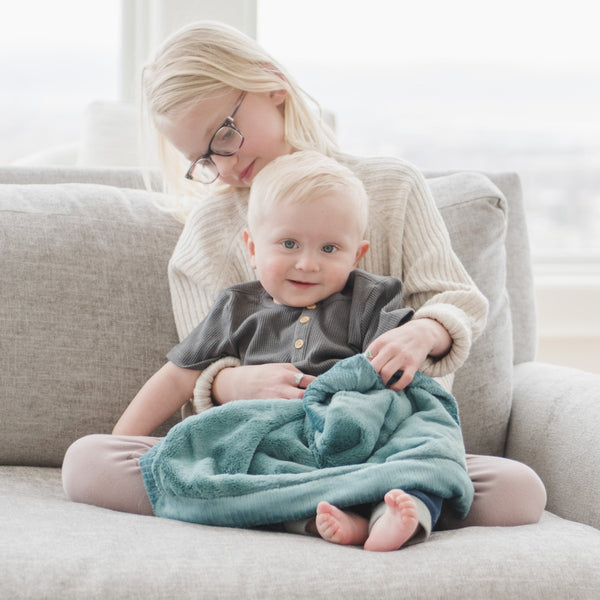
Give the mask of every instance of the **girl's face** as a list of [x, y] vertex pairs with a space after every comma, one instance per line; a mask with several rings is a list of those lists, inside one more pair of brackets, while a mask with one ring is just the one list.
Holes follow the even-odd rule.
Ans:
[[306, 202], [282, 203], [274, 210], [263, 216], [252, 232], [247, 229], [244, 235], [251, 265], [255, 270], [258, 278], [269, 295], [278, 303], [295, 307], [307, 306], [314, 304], [343, 289], [350, 273], [356, 266], [369, 247], [367, 240], [362, 240], [358, 222], [353, 212], [349, 208], [341, 190]]
[[[264, 166], [277, 157], [291, 152], [293, 148], [284, 140], [284, 124], [283, 107], [286, 91], [280, 90], [275, 92], [259, 93], [247, 93], [235, 115], [234, 120], [235, 127], [243, 134], [244, 141], [241, 147], [234, 155], [226, 157], [212, 154], [211, 158], [218, 168], [220, 181], [231, 186], [243, 188], [249, 187], [253, 178]], [[233, 90], [228, 94], [202, 101], [188, 110], [174, 117], [158, 117], [156, 123], [158, 130], [191, 162], [207, 153], [209, 143], [214, 133], [234, 109], [241, 92], [237, 90]]]

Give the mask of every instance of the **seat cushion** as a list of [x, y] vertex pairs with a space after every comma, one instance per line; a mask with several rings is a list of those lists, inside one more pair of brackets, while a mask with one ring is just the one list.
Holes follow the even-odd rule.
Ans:
[[69, 502], [63, 497], [58, 469], [0, 467], [0, 541], [0, 563], [4, 568], [0, 583], [0, 597], [16, 600], [42, 598], [80, 599], [185, 598], [254, 599], [261, 600], [341, 598], [363, 600], [387, 598], [463, 600], [467, 598], [504, 599], [595, 598], [600, 587], [600, 530], [571, 522], [546, 513], [539, 524], [512, 528], [473, 528], [433, 533], [429, 541], [389, 553], [371, 553], [355, 547], [336, 546], [317, 538], [284, 533], [203, 526], [158, 518], [132, 515]]

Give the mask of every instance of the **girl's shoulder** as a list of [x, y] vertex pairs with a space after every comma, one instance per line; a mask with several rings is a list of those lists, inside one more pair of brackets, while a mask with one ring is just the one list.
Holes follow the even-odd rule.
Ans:
[[389, 156], [376, 156], [362, 157], [341, 153], [337, 153], [333, 156], [337, 161], [346, 166], [356, 174], [362, 180], [371, 180], [385, 178], [390, 178], [410, 182], [422, 181], [423, 176], [419, 169], [412, 163], [401, 158]]
[[253, 273], [246, 257], [246, 251], [242, 233], [246, 225], [247, 195], [234, 191], [230, 193], [214, 195], [199, 200], [187, 217], [181, 234], [169, 262], [169, 271], [172, 277], [177, 273], [183, 274], [184, 278], [193, 280], [196, 285], [210, 291], [210, 296], [214, 299], [218, 290], [245, 280], [253, 279]]
[[231, 189], [219, 191], [214, 194], [200, 198], [194, 203], [185, 221], [185, 226], [189, 227], [193, 227], [200, 223], [205, 224], [210, 223], [218, 227], [220, 223], [226, 223], [230, 224], [237, 221], [245, 222], [247, 209], [248, 194], [248, 190], [229, 188]]
[[360, 157], [344, 154], [336, 154], [335, 158], [350, 169], [362, 181], [368, 195], [371, 199], [371, 208], [374, 216], [377, 211], [382, 211], [388, 214], [390, 210], [396, 211], [398, 215], [402, 214], [408, 205], [420, 204], [423, 198], [427, 198], [431, 195], [424, 176], [418, 168], [410, 162], [400, 158], [386, 156]]

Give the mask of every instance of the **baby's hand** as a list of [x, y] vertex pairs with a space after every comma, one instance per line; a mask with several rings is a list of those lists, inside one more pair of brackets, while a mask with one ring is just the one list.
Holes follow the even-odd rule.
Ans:
[[262, 365], [243, 366], [224, 369], [218, 374], [213, 383], [213, 397], [219, 405], [233, 400], [250, 399], [270, 399], [274, 398], [293, 399], [299, 399], [303, 397], [305, 388], [316, 378], [302, 373], [290, 363], [273, 363]]
[[[374, 340], [366, 350], [365, 354], [386, 385], [397, 391], [404, 389], [413, 379], [415, 374], [421, 367], [429, 355], [441, 356], [449, 350], [451, 343], [450, 337], [444, 327], [434, 320], [423, 318], [410, 321], [401, 326], [386, 332]], [[400, 372], [401, 377], [396, 376]]]

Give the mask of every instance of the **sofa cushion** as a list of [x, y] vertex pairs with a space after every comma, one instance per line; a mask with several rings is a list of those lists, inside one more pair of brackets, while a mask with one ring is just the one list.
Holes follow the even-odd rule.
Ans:
[[487, 325], [483, 333], [474, 343], [468, 361], [456, 373], [453, 389], [461, 410], [461, 418], [467, 451], [474, 453], [502, 455], [511, 407], [513, 362], [511, 317], [506, 284], [506, 263], [505, 242], [507, 219], [507, 202], [499, 189], [483, 174], [466, 172], [430, 178], [428, 183], [450, 234], [453, 248], [467, 270], [489, 302], [489, 313]]
[[0, 539], [11, 541], [0, 545], [0, 564], [5, 566], [0, 582], [0, 597], [13, 599], [52, 598], [69, 599], [204, 598], [269, 600], [342, 598], [346, 600], [393, 599], [512, 599], [543, 600], [561, 598], [596, 598], [600, 583], [600, 531], [546, 513], [539, 524], [519, 527], [475, 527], [433, 533], [429, 541], [394, 552], [370, 553], [356, 547], [332, 545], [318, 538], [275, 532], [204, 526], [165, 519], [127, 514], [67, 501], [62, 493], [59, 470], [0, 466], [0, 515]]
[[166, 352], [178, 341], [172, 315], [167, 277], [167, 263], [182, 226], [152, 204], [157, 195], [143, 191], [88, 184], [61, 184], [53, 185], [0, 185], [0, 331], [0, 415], [0, 464], [60, 465], [65, 451], [72, 441], [90, 432], [108, 432], [145, 380], [164, 362]]

